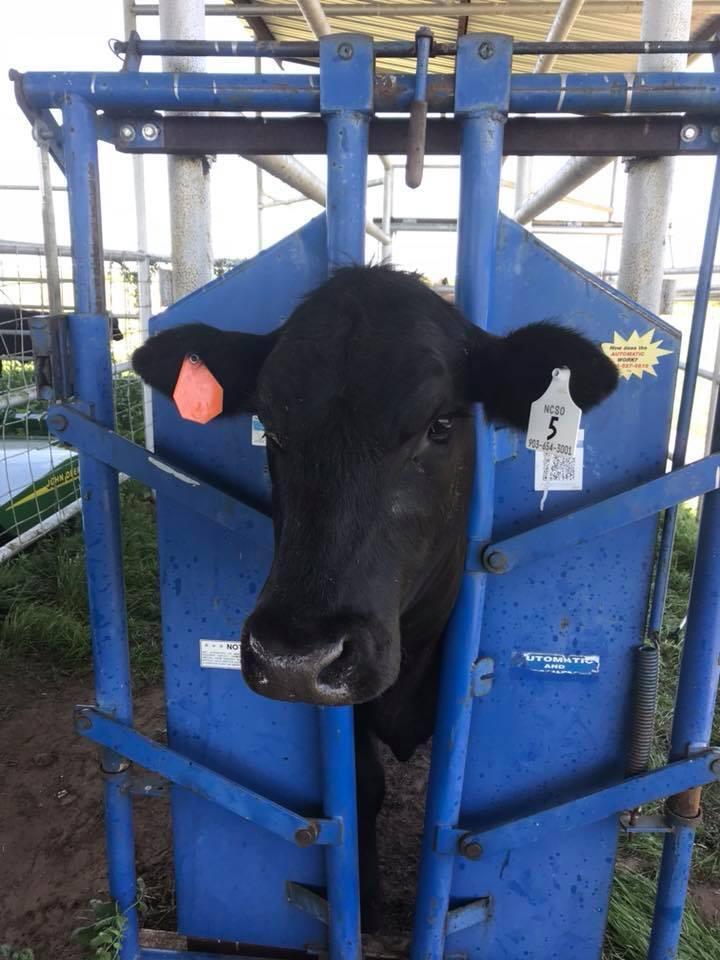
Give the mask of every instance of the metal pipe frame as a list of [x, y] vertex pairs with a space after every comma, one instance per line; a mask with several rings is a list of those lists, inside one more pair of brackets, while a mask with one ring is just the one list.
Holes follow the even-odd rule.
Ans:
[[117, 754], [213, 802], [235, 814], [299, 846], [323, 845], [336, 846], [343, 842], [343, 824], [337, 819], [308, 819], [148, 738], [126, 725], [90, 706], [77, 706], [75, 710], [75, 729], [78, 734], [113, 751]]
[[[316, 74], [269, 76], [271, 75], [134, 73], [27, 73], [16, 76], [22, 95], [34, 110], [61, 108], [67, 96], [74, 94], [101, 111], [161, 110], [174, 111], [248, 111], [318, 113], [320, 109], [320, 88]], [[720, 113], [720, 81], [715, 73], [680, 74], [654, 73], [586, 73], [580, 74], [515, 74], [511, 80], [509, 112], [519, 114], [546, 114], [703, 113], [714, 117]], [[414, 94], [413, 74], [382, 74], [375, 77], [374, 108], [377, 113], [408, 113]], [[454, 78], [448, 74], [428, 76], [428, 112], [445, 113], [454, 111]]]
[[[236, 109], [319, 110], [327, 123], [328, 183], [328, 258], [330, 266], [364, 259], [365, 210], [357, 198], [365, 195], [370, 113], [375, 110], [403, 110], [413, 97], [413, 77], [375, 77], [373, 90], [373, 46], [366, 37], [337, 35], [321, 40], [321, 77], [288, 77], [261, 85], [258, 79], [152, 75], [28, 74], [18, 80], [23, 106], [37, 111], [62, 106], [77, 314], [69, 319], [77, 395], [84, 409], [92, 408], [98, 429], [113, 432], [111, 371], [105, 312], [102, 240], [97, 163], [98, 109], [161, 109], [163, 97], [174, 89], [172, 109]], [[581, 75], [567, 78], [538, 76], [510, 78], [511, 42], [506, 36], [476, 35], [459, 39], [456, 83], [432, 77], [427, 89], [436, 109], [450, 99], [461, 126], [461, 198], [458, 253], [458, 303], [471, 321], [489, 330], [498, 205], [488, 217], [488, 199], [499, 195], [503, 124], [508, 110], [587, 112], [694, 109], [720, 114], [720, 86], [715, 75]], [[492, 432], [479, 411], [476, 420], [478, 460], [468, 531], [468, 558], [461, 592], [448, 632], [433, 750], [412, 960], [441, 960], [446, 931], [454, 855], [437, 851], [434, 838], [457, 829], [472, 707], [472, 676], [482, 621], [487, 570], [479, 566], [480, 547], [492, 537], [493, 467]], [[671, 760], [685, 760], [707, 750], [720, 661], [720, 597], [713, 580], [720, 562], [720, 494], [716, 461], [720, 453], [720, 419], [716, 417], [712, 457], [654, 481], [659, 495], [684, 498], [700, 475], [709, 490], [703, 512], [673, 732]], [[129, 730], [132, 714], [119, 521], [118, 472], [95, 452], [80, 449], [81, 488], [87, 544], [89, 599], [99, 711]], [[343, 843], [327, 848], [330, 909], [330, 953], [332, 960], [360, 960], [353, 728], [350, 708], [327, 708], [321, 711], [326, 819], [341, 822]], [[132, 818], [126, 761], [112, 748], [103, 755], [110, 890], [128, 919], [120, 960], [159, 955], [138, 947]], [[690, 861], [693, 823], [687, 821], [666, 839], [650, 960], [674, 956]], [[694, 322], [704, 315], [710, 288], [705, 279], [717, 239], [720, 199], [713, 194]], [[138, 447], [154, 477], [168, 474]], [[492, 45], [492, 57], [478, 57], [479, 45]], [[637, 497], [639, 488], [619, 496]]]
[[[513, 117], [505, 124], [504, 155], [534, 156], [599, 155], [644, 156], [717, 154], [715, 124], [709, 117], [640, 115], [608, 117]], [[126, 153], [169, 153], [200, 155], [208, 151], [216, 155], [241, 153], [247, 158], [265, 164], [272, 152], [284, 154], [297, 150], [309, 155], [325, 155], [326, 130], [321, 118], [312, 116], [277, 118], [155, 116], [152, 123], [152, 138], [143, 137], [144, 126], [136, 115], [99, 119], [100, 137]], [[370, 153], [407, 155], [408, 122], [400, 118], [376, 118], [370, 121], [369, 145]], [[425, 156], [458, 154], [460, 149], [460, 123], [456, 119], [432, 117], [427, 120]], [[279, 177], [318, 201], [325, 195], [323, 183], [307, 170], [310, 179], [296, 184], [283, 176]], [[138, 131], [131, 141], [124, 134], [130, 129]], [[692, 128], [694, 136], [688, 139], [687, 129]]]
[[[318, 58], [319, 44], [313, 41], [210, 41], [167, 38], [162, 40], [136, 40], [132, 50], [141, 56], [197, 57], [223, 57]], [[658, 54], [716, 54], [720, 49], [720, 44], [714, 40], [643, 40], [635, 41], [512, 41], [513, 56], [534, 55], [555, 57], [559, 55]], [[414, 58], [418, 54], [415, 41], [392, 40], [374, 42], [375, 58]], [[298, 7], [313, 33], [319, 38], [330, 34], [330, 27], [322, 8], [317, 13], [317, 5], [310, 0], [298, 0]], [[247, 8], [234, 6], [233, 13], [244, 16], [277, 16], [281, 14], [271, 12], [274, 8], [254, 4]], [[434, 57], [456, 56], [458, 47], [455, 42], [434, 41], [429, 56]], [[129, 43], [125, 41], [113, 41], [112, 48], [117, 55], [128, 53]], [[285, 13], [293, 8], [284, 7]], [[467, 11], [470, 4], [461, 9]], [[241, 15], [237, 9], [245, 9]]]
[[[96, 420], [109, 430], [114, 428], [112, 373], [106, 318], [95, 109], [80, 98], [68, 95], [62, 111], [65, 135], [64, 156], [68, 190], [73, 258], [74, 294], [77, 313], [69, 322], [75, 364], [74, 374], [77, 397], [93, 407]], [[128, 725], [132, 723], [132, 702], [120, 522], [118, 474], [111, 468], [81, 451], [79, 463], [87, 575], [96, 700], [100, 709]], [[110, 749], [103, 756], [106, 838], [110, 892], [127, 920], [119, 956], [121, 960], [135, 960], [138, 950], [137, 899], [131, 798], [123, 788], [127, 774], [127, 763]]]
[[[717, 587], [717, 575], [720, 568], [720, 492], [717, 488], [706, 495], [703, 502], [673, 721], [670, 751], [671, 760], [689, 756], [701, 750], [711, 737], [714, 708], [720, 679], [720, 592]], [[665, 839], [660, 871], [648, 960], [662, 960], [676, 956], [681, 932], [683, 910], [686, 898], [697, 820], [701, 812], [699, 790], [672, 798], [668, 805], [669, 810], [686, 818], [677, 831]], [[720, 229], [720, 160], [716, 166], [693, 315], [693, 328], [689, 350], [693, 349], [692, 366], [697, 369], [701, 341], [708, 305], [713, 262]], [[710, 447], [713, 452], [720, 451], [720, 406], [716, 398]], [[691, 357], [689, 352], [684, 396], [690, 404], [694, 385], [690, 372]], [[680, 408], [685, 417], [678, 427], [681, 449], [689, 430], [689, 414]]]
[[[413, 960], [439, 960], [443, 957], [454, 857], [436, 851], [434, 840], [438, 828], [455, 828], [459, 819], [473, 700], [471, 689], [472, 666], [477, 659], [481, 633], [487, 575], [468, 564], [445, 639], [430, 770], [411, 956]], [[482, 329], [492, 329], [490, 310], [494, 272], [502, 157], [503, 126], [510, 100], [511, 39], [493, 34], [464, 36], [458, 40], [457, 77], [454, 108], [462, 123], [461, 177], [457, 264], [457, 302], [467, 318]], [[478, 542], [489, 540], [492, 531], [494, 492], [493, 432], [480, 407], [475, 413], [476, 465], [468, 528], [468, 559], [474, 555]], [[494, 56], [486, 60], [477, 55], [483, 44], [493, 44]]]
[[[329, 272], [338, 266], [365, 262], [366, 196], [369, 118], [373, 108], [373, 44], [369, 37], [349, 34], [323, 37], [320, 41], [321, 112], [327, 126], [327, 235]], [[326, 850], [326, 862], [329, 915], [329, 950], [331, 960], [360, 960], [362, 955], [358, 858], [358, 837], [353, 709], [349, 707], [319, 708], [323, 763], [325, 816], [342, 819], [343, 826], [343, 844]]]
[[461, 852], [470, 844], [479, 845], [483, 857], [505, 852], [546, 838], [549, 831], [554, 835], [561, 831], [575, 829], [688, 789], [720, 780], [720, 750], [706, 750], [698, 754], [625, 780], [589, 794], [581, 795], [552, 807], [538, 810], [519, 818], [482, 830], [441, 828], [435, 836], [436, 850], [447, 855]]

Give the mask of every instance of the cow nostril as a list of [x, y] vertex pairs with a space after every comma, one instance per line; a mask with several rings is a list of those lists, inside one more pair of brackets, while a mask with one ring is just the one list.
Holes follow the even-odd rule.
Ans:
[[339, 683], [347, 680], [347, 674], [351, 666], [352, 656], [352, 644], [347, 636], [343, 636], [326, 652], [318, 665], [317, 683], [320, 687], [328, 685], [334, 686]]

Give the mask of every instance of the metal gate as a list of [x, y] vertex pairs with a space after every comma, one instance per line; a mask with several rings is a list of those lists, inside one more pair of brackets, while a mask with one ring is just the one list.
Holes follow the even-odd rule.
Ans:
[[[68, 179], [77, 313], [34, 330], [40, 394], [53, 400], [49, 421], [56, 436], [79, 449], [96, 681], [96, 706], [77, 708], [77, 731], [103, 746], [110, 889], [128, 918], [121, 957], [170, 958], [178, 953], [139, 946], [132, 827], [132, 793], [152, 792], [156, 774], [171, 782], [179, 930], [192, 938], [228, 942], [247, 957], [330, 953], [331, 960], [357, 960], [361, 953], [351, 708], [316, 708], [255, 698], [234, 670], [233, 645], [269, 564], [272, 548], [265, 460], [247, 416], [199, 427], [180, 420], [167, 400], [155, 398], [156, 451], [150, 453], [115, 434], [103, 284], [97, 141], [104, 138], [127, 152], [219, 153], [327, 152], [328, 214], [174, 306], [154, 321], [154, 330], [201, 318], [226, 329], [265, 331], [281, 323], [297, 301], [336, 265], [364, 260], [364, 191], [368, 150], [410, 153], [416, 177], [423, 151], [461, 154], [457, 300], [471, 322], [497, 332], [549, 315], [559, 315], [620, 358], [623, 380], [613, 399], [585, 418], [580, 489], [552, 491], [541, 513], [542, 470], [517, 434], [476, 421], [479, 460], [462, 590], [448, 631], [433, 751], [412, 953], [414, 960], [457, 957], [561, 959], [600, 956], [618, 830], [658, 830], [666, 834], [650, 958], [675, 956], [702, 786], [720, 777], [720, 756], [709, 747], [720, 647], [720, 436], [704, 461], [664, 473], [680, 338], [673, 329], [496, 214], [503, 146], [514, 153], [716, 154], [720, 91], [715, 74], [511, 75], [513, 39], [497, 35], [467, 35], [455, 45], [376, 44], [361, 35], [333, 35], [313, 44], [212, 44], [130, 40], [121, 74], [15, 74], [17, 98], [32, 121], [44, 123]], [[669, 765], [626, 777], [634, 652], [645, 636], [658, 513], [705, 493]], [[156, 744], [133, 728], [117, 492], [118, 471], [135, 476], [157, 491], [168, 745]], [[138, 72], [141, 56], [179, 52], [197, 55], [319, 57], [320, 76], [175, 75]], [[720, 176], [715, 176], [676, 444], [680, 451], [687, 429], [720, 213]], [[187, 110], [305, 112], [312, 116], [259, 121], [242, 117], [172, 116]], [[375, 58], [417, 56], [417, 75], [375, 74]], [[666, 533], [655, 572], [654, 611], [661, 610], [671, 542]], [[427, 76], [427, 54], [456, 57], [455, 77]], [[670, 797], [665, 817], [622, 816], [649, 801]], [[376, 114], [406, 113], [414, 102], [412, 122]], [[523, 52], [544, 52], [540, 43], [523, 45]], [[558, 120], [533, 114], [575, 114]]]

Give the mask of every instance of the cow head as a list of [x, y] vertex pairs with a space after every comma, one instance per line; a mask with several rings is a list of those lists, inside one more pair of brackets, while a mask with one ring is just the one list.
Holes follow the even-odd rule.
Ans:
[[[574, 331], [549, 323], [530, 325], [501, 338], [481, 331], [415, 277], [386, 268], [343, 268], [299, 305], [282, 328], [265, 336], [223, 332], [200, 323], [179, 327], [152, 337], [133, 357], [134, 368], [147, 383], [171, 396], [185, 356], [198, 354], [224, 388], [224, 415], [256, 411], [265, 427], [272, 486], [275, 556], [269, 576], [242, 635], [242, 668], [246, 680], [254, 691], [272, 698], [338, 705], [375, 699], [395, 682], [401, 666], [401, 622], [440, 632], [450, 612], [462, 572], [465, 527], [474, 465], [473, 403], [483, 404], [487, 418], [525, 429], [531, 403], [545, 391], [555, 366], [570, 367], [573, 399], [586, 410], [613, 392], [618, 372], [598, 348]], [[422, 599], [438, 584], [430, 610]]]

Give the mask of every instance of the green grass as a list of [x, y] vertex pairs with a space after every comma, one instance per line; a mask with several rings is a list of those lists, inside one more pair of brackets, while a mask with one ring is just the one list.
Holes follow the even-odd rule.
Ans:
[[[84, 556], [81, 526], [78, 518], [25, 552], [0, 566], [0, 661], [21, 663], [28, 660], [52, 666], [53, 670], [68, 674], [88, 669], [91, 663]], [[160, 619], [155, 536], [154, 506], [145, 488], [129, 480], [121, 489], [122, 527], [131, 657], [136, 680], [141, 683], [155, 681], [160, 675]]]

